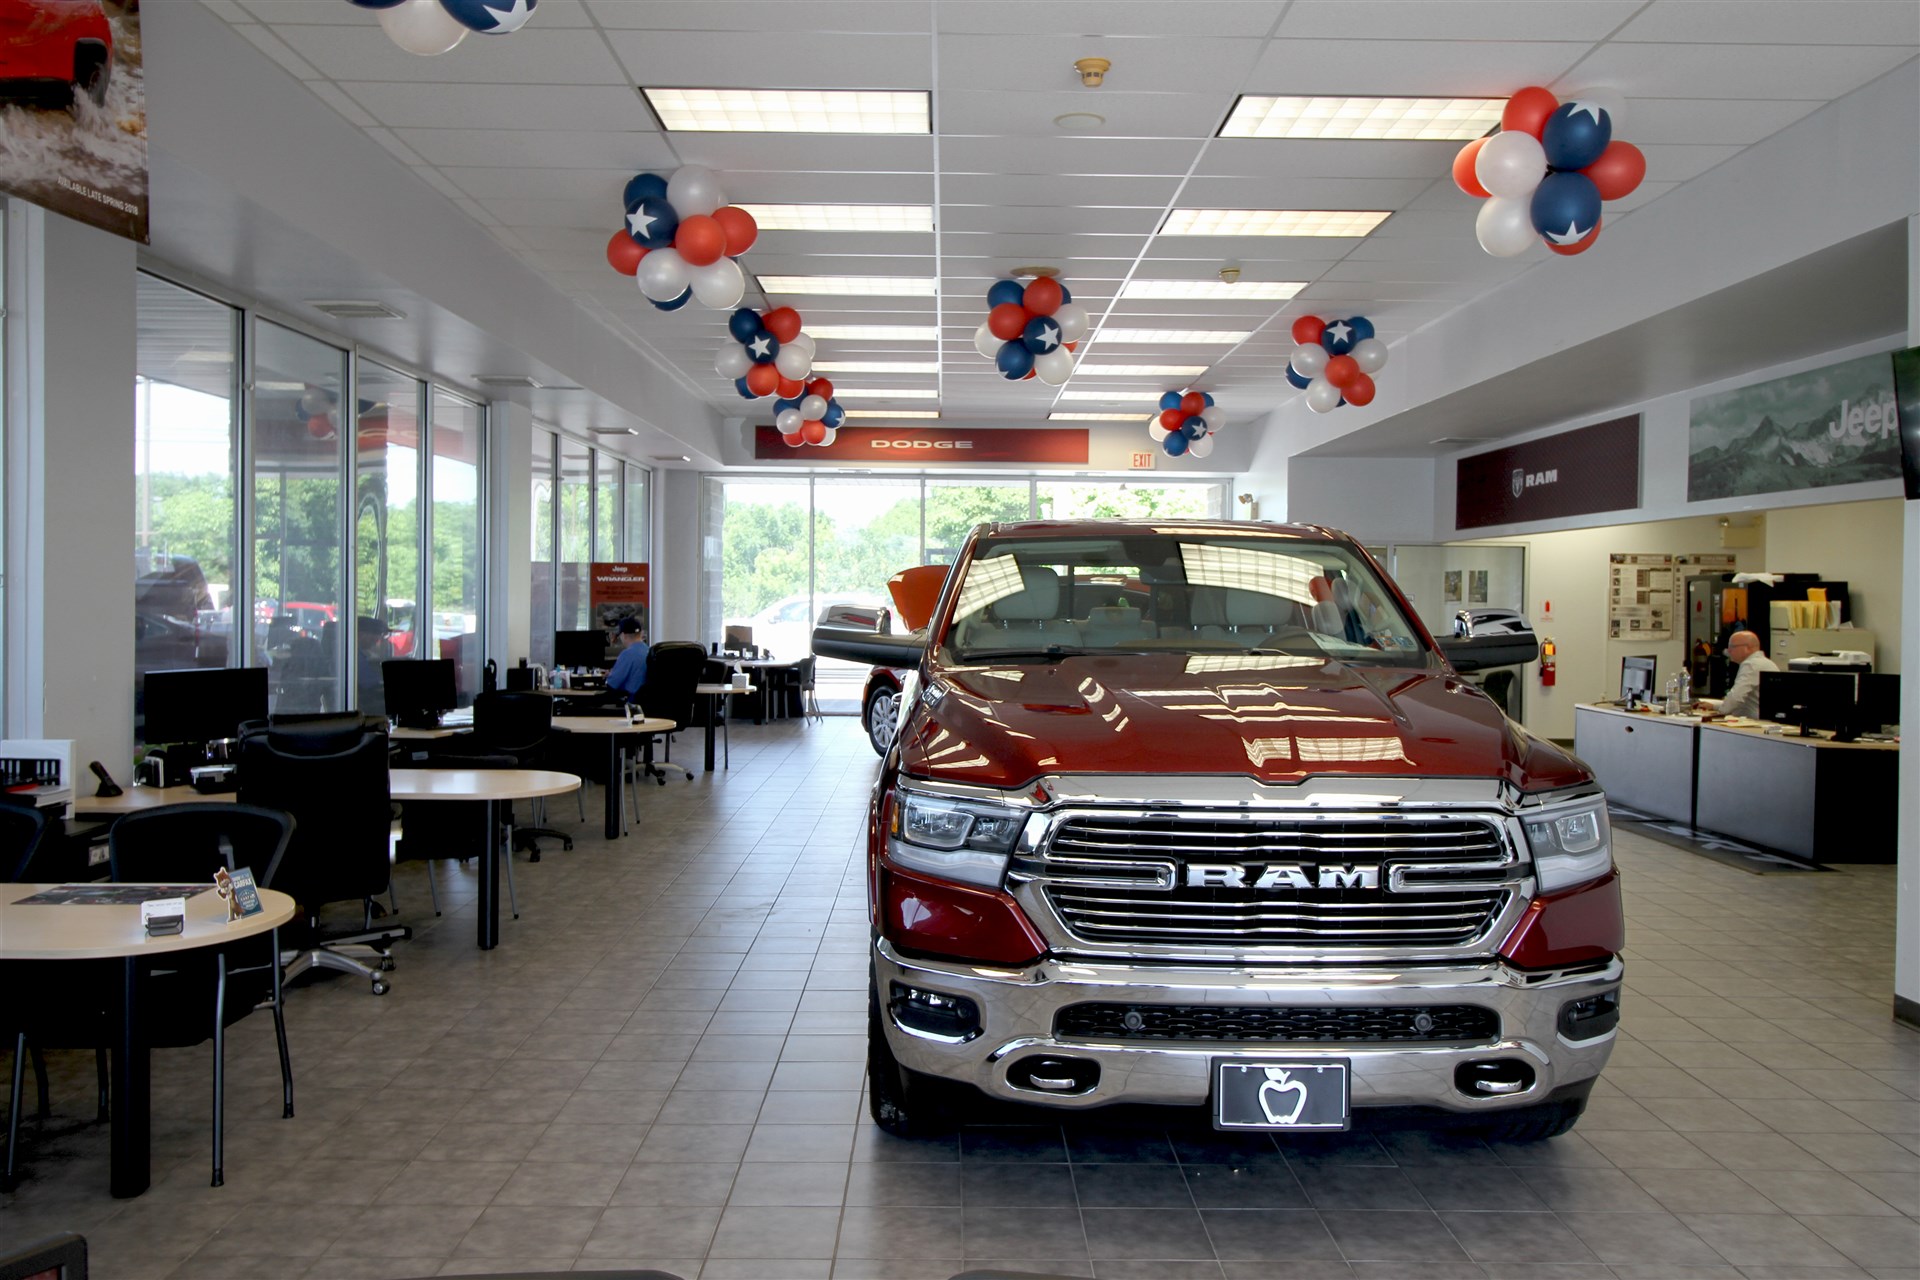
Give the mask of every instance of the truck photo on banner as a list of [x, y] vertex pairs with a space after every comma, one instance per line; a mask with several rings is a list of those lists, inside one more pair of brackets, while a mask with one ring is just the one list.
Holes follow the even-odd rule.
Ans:
[[0, 191], [141, 243], [149, 242], [148, 155], [139, 0], [0, 0]]
[[1688, 501], [1700, 501], [1898, 478], [1900, 474], [1898, 423], [1890, 354], [1882, 353], [1692, 400], [1690, 413]]

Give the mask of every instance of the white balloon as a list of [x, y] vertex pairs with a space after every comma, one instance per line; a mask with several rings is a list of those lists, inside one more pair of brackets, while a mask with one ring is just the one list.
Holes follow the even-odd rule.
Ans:
[[1475, 160], [1475, 175], [1481, 185], [1495, 197], [1528, 198], [1545, 175], [1547, 166], [1543, 146], [1532, 135], [1518, 131], [1504, 131], [1494, 135], [1483, 144]]
[[[738, 306], [744, 294], [745, 280], [743, 271], [733, 259], [723, 257], [711, 264], [691, 269], [691, 281], [696, 299], [706, 306], [715, 309], [730, 310]], [[641, 261], [643, 265], [655, 255], [656, 251]]]
[[684, 166], [674, 173], [668, 183], [667, 199], [680, 219], [695, 215], [709, 215], [727, 203], [716, 176], [712, 171], [700, 166]]
[[814, 339], [803, 331], [797, 333], [791, 342], [783, 344], [783, 348], [790, 348], [804, 351], [810, 361], [817, 356], [816, 345]]
[[438, 0], [403, 0], [400, 5], [378, 11], [378, 20], [392, 41], [407, 52], [423, 56], [443, 54], [456, 46], [467, 36], [469, 29], [452, 17]]
[[995, 359], [1003, 341], [992, 334], [987, 322], [983, 321], [978, 327], [974, 336], [974, 344], [978, 353], [988, 359]]
[[806, 378], [811, 370], [812, 359], [808, 352], [793, 344], [786, 344], [781, 347], [775, 357], [774, 363], [777, 371], [786, 378], [797, 380]]
[[1377, 372], [1384, 367], [1388, 359], [1388, 348], [1384, 342], [1376, 338], [1368, 338], [1354, 345], [1350, 353], [1363, 372], [1370, 374]]
[[801, 399], [798, 409], [804, 420], [821, 420], [828, 410], [828, 403], [824, 398], [816, 394], [809, 394]]
[[1053, 314], [1053, 319], [1060, 325], [1062, 342], [1077, 342], [1084, 337], [1090, 326], [1089, 316], [1085, 308], [1076, 303], [1065, 303], [1058, 307]]
[[1489, 254], [1498, 257], [1512, 257], [1524, 253], [1541, 239], [1532, 224], [1529, 199], [1496, 196], [1484, 203], [1476, 218], [1476, 233], [1481, 247]]
[[799, 431], [804, 420], [800, 409], [789, 407], [778, 412], [774, 420], [776, 428], [783, 434], [792, 434]]
[[1164, 441], [1170, 433], [1167, 429], [1161, 426], [1156, 420], [1148, 425], [1148, 433], [1151, 439], [1156, 443]]
[[1199, 458], [1204, 458], [1210, 455], [1214, 448], [1214, 436], [1212, 433], [1189, 442], [1188, 451], [1189, 455]]
[[1039, 380], [1050, 386], [1061, 386], [1071, 377], [1074, 369], [1074, 355], [1062, 345], [1036, 356], [1033, 365]]
[[1323, 378], [1316, 378], [1307, 389], [1305, 396], [1308, 407], [1314, 412], [1324, 414], [1338, 407], [1342, 398], [1340, 389]]
[[1294, 370], [1302, 376], [1311, 379], [1316, 378], [1324, 371], [1329, 355], [1324, 346], [1316, 344], [1300, 344], [1291, 353], [1290, 362]]
[[745, 348], [737, 343], [730, 341], [720, 349], [715, 362], [716, 373], [725, 378], [734, 379], [744, 376], [754, 363]]
[[658, 302], [669, 302], [681, 296], [691, 283], [691, 269], [676, 251], [669, 247], [649, 252], [641, 261], [636, 271], [635, 278], [642, 293], [651, 300]]
[[834, 443], [837, 437], [837, 428], [827, 428], [824, 436], [820, 443], [823, 446], [830, 445]]

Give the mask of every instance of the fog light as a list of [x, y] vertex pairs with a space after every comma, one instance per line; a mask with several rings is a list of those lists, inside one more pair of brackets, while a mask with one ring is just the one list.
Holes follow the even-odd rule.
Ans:
[[1595, 1038], [1613, 1030], [1618, 1026], [1620, 991], [1614, 990], [1567, 1003], [1559, 1013], [1558, 1026], [1560, 1034], [1569, 1040], [1583, 1040]]
[[967, 998], [915, 987], [895, 981], [891, 983], [890, 1011], [896, 1023], [910, 1032], [956, 1043], [969, 1041], [982, 1033], [977, 1005]]
[[1046, 1056], [1023, 1058], [1008, 1070], [1008, 1082], [1016, 1088], [1061, 1095], [1081, 1095], [1092, 1092], [1099, 1082], [1100, 1072], [1097, 1064], [1086, 1059]]
[[1536, 1077], [1531, 1065], [1517, 1059], [1491, 1059], [1460, 1064], [1455, 1070], [1455, 1086], [1458, 1091], [1472, 1097], [1508, 1096], [1525, 1092], [1534, 1085]]

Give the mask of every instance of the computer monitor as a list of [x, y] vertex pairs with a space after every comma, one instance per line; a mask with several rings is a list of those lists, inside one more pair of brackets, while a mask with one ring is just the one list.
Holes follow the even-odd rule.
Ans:
[[1901, 709], [1900, 675], [1896, 674], [1862, 674], [1858, 678], [1855, 724], [1864, 731], [1872, 732], [1900, 723]]
[[154, 670], [145, 675], [142, 699], [143, 721], [140, 738], [148, 744], [201, 743], [236, 737], [240, 723], [267, 718], [269, 693], [268, 671], [265, 667]]
[[723, 650], [744, 654], [754, 646], [752, 626], [741, 624], [729, 624], [724, 627]]
[[1759, 688], [1759, 719], [1800, 725], [1801, 736], [1809, 736], [1812, 729], [1843, 729], [1854, 715], [1857, 677], [1849, 673], [1761, 672]]
[[457, 706], [457, 664], [453, 659], [395, 659], [382, 662], [382, 674], [386, 709], [403, 727], [438, 727], [439, 717]]
[[596, 669], [606, 667], [609, 644], [607, 633], [602, 630], [559, 631], [554, 634], [554, 663], [557, 668], [581, 668]]
[[1635, 655], [1622, 658], [1619, 699], [1621, 703], [1630, 705], [1652, 701], [1658, 658], [1654, 655]]

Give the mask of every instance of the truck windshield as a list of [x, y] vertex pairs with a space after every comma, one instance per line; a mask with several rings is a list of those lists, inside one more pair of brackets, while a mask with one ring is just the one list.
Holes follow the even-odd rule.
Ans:
[[1102, 536], [1030, 536], [982, 539], [963, 568], [942, 645], [952, 662], [1022, 660], [1105, 652], [1201, 654], [1261, 653], [1371, 665], [1420, 666], [1428, 659], [1423, 642], [1373, 569], [1350, 545], [1279, 534], [1215, 533], [1199, 528], [1167, 528]]

